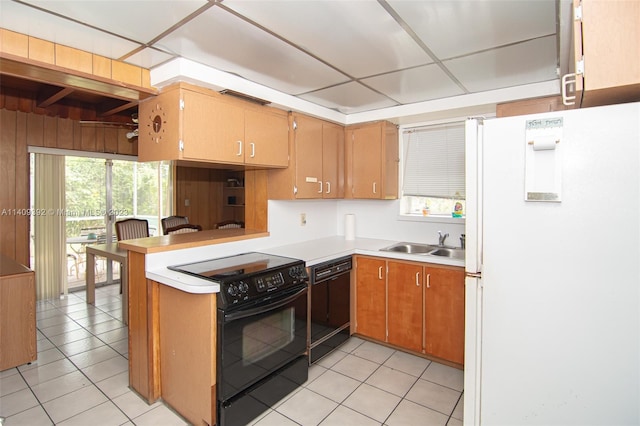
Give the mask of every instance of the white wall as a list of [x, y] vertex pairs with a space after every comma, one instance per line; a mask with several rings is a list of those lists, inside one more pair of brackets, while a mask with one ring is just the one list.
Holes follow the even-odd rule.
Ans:
[[[455, 246], [459, 245], [459, 235], [464, 232], [464, 225], [457, 224], [407, 221], [398, 219], [399, 200], [305, 200], [281, 201], [269, 200], [268, 207], [269, 237], [239, 241], [225, 244], [179, 250], [154, 254], [148, 257], [147, 269], [162, 268], [167, 265], [183, 263], [223, 256], [249, 251], [253, 251], [337, 235], [344, 235], [344, 214], [356, 214], [356, 237], [427, 243], [437, 243], [439, 230], [451, 234], [445, 243]], [[306, 214], [306, 225], [300, 225], [300, 213]]]
[[466, 231], [464, 225], [459, 224], [418, 221], [399, 220], [399, 206], [400, 200], [342, 200], [337, 202], [337, 235], [344, 235], [344, 214], [355, 214], [356, 220], [356, 237], [365, 238], [372, 238], [411, 242], [438, 243], [438, 230], [449, 234], [446, 244], [457, 246], [460, 244], [459, 236]]
[[[463, 224], [422, 221], [399, 220], [399, 200], [315, 200], [271, 201], [269, 203], [269, 242], [271, 246], [290, 244], [329, 236], [344, 235], [344, 219], [346, 214], [354, 214], [356, 218], [356, 237], [427, 243], [438, 243], [438, 231], [449, 234], [446, 244], [458, 246], [460, 234], [466, 232]], [[303, 212], [306, 216], [306, 225], [300, 225], [300, 216]]]

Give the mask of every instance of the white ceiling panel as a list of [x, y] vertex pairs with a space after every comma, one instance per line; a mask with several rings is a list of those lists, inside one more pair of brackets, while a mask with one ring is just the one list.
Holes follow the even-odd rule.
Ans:
[[201, 7], [207, 4], [207, 0], [184, 0], [171, 2], [170, 7], [167, 2], [95, 0], [88, 1], [66, 0], [22, 0], [24, 1], [60, 15], [104, 30], [124, 37], [142, 44], [147, 43]]
[[464, 86], [472, 92], [479, 92], [520, 85], [557, 79], [556, 70], [556, 41], [554, 36], [550, 36], [523, 43], [442, 62], [459, 80]]
[[361, 80], [363, 84], [371, 87], [402, 104], [412, 103], [452, 96], [462, 95], [464, 92], [437, 64], [432, 64], [424, 66], [382, 75]]
[[438, 58], [442, 60], [512, 43], [556, 33], [556, 0], [442, 0], [420, 1], [388, 0], [393, 8]]
[[346, 81], [347, 77], [288, 44], [218, 7], [213, 7], [159, 41], [156, 45], [171, 52], [221, 70], [239, 75], [247, 79], [289, 94], [299, 94]]
[[39, 10], [16, 2], [1, 0], [0, 5], [0, 27], [24, 34], [111, 58], [118, 58], [138, 47], [139, 45], [118, 37]]
[[125, 62], [145, 68], [149, 69], [154, 67], [174, 58], [174, 56], [156, 49], [150, 48], [144, 48], [138, 52], [126, 58]]
[[376, 1], [371, 1], [255, 1], [225, 0], [223, 4], [263, 26], [351, 76], [359, 78], [434, 62], [429, 56]]
[[310, 101], [329, 108], [335, 109], [343, 113], [347, 114], [389, 107], [397, 105], [397, 103], [367, 88], [356, 82], [348, 83], [310, 93], [301, 95], [300, 98]]
[[[203, 66], [198, 79], [206, 87], [226, 87], [217, 79], [230, 74], [247, 83], [244, 90], [258, 90], [265, 100], [264, 93], [275, 93], [296, 101], [281, 106], [287, 108], [312, 104], [322, 110], [364, 116], [368, 111], [377, 116], [386, 107], [391, 115], [405, 107], [424, 107], [424, 103], [452, 105], [468, 95], [499, 93], [499, 100], [516, 100], [512, 94], [532, 95], [526, 89], [544, 82], [557, 82], [558, 49], [566, 49], [571, 42], [569, 31], [555, 32], [572, 24], [569, 14], [557, 14], [560, 6], [569, 6], [570, 0], [132, 0], [0, 0], [0, 27], [151, 69], [152, 79], [158, 88], [187, 77], [182, 67], [163, 67], [170, 59], [183, 58]], [[161, 77], [154, 79], [154, 67]]]

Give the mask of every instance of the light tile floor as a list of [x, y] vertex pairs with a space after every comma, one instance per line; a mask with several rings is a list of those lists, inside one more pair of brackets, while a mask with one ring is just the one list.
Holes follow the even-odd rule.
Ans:
[[[37, 334], [38, 358], [36, 362], [0, 372], [0, 417], [4, 419], [2, 426], [25, 425], [143, 425], [166, 426], [187, 424], [186, 420], [159, 401], [150, 406], [128, 387], [127, 329], [122, 319], [119, 285], [97, 288], [95, 306], [85, 304], [84, 292], [72, 293], [63, 299], [37, 302]], [[253, 422], [254, 426], [319, 425], [389, 425], [462, 425], [463, 375], [462, 371], [357, 338], [352, 338], [337, 350], [312, 366], [309, 371], [309, 379], [304, 386], [286, 397]]]

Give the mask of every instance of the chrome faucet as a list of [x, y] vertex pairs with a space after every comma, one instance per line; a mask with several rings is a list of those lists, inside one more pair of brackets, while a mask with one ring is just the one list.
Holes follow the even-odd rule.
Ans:
[[440, 231], [438, 231], [438, 245], [440, 246], [444, 246], [445, 239], [450, 235], [447, 233], [444, 234]]

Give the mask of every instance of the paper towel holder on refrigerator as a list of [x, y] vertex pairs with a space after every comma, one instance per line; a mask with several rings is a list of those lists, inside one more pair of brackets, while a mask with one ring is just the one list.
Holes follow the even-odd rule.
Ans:
[[562, 174], [561, 154], [563, 118], [553, 118], [527, 120], [526, 125], [525, 166], [525, 201], [552, 202], [561, 202]]

